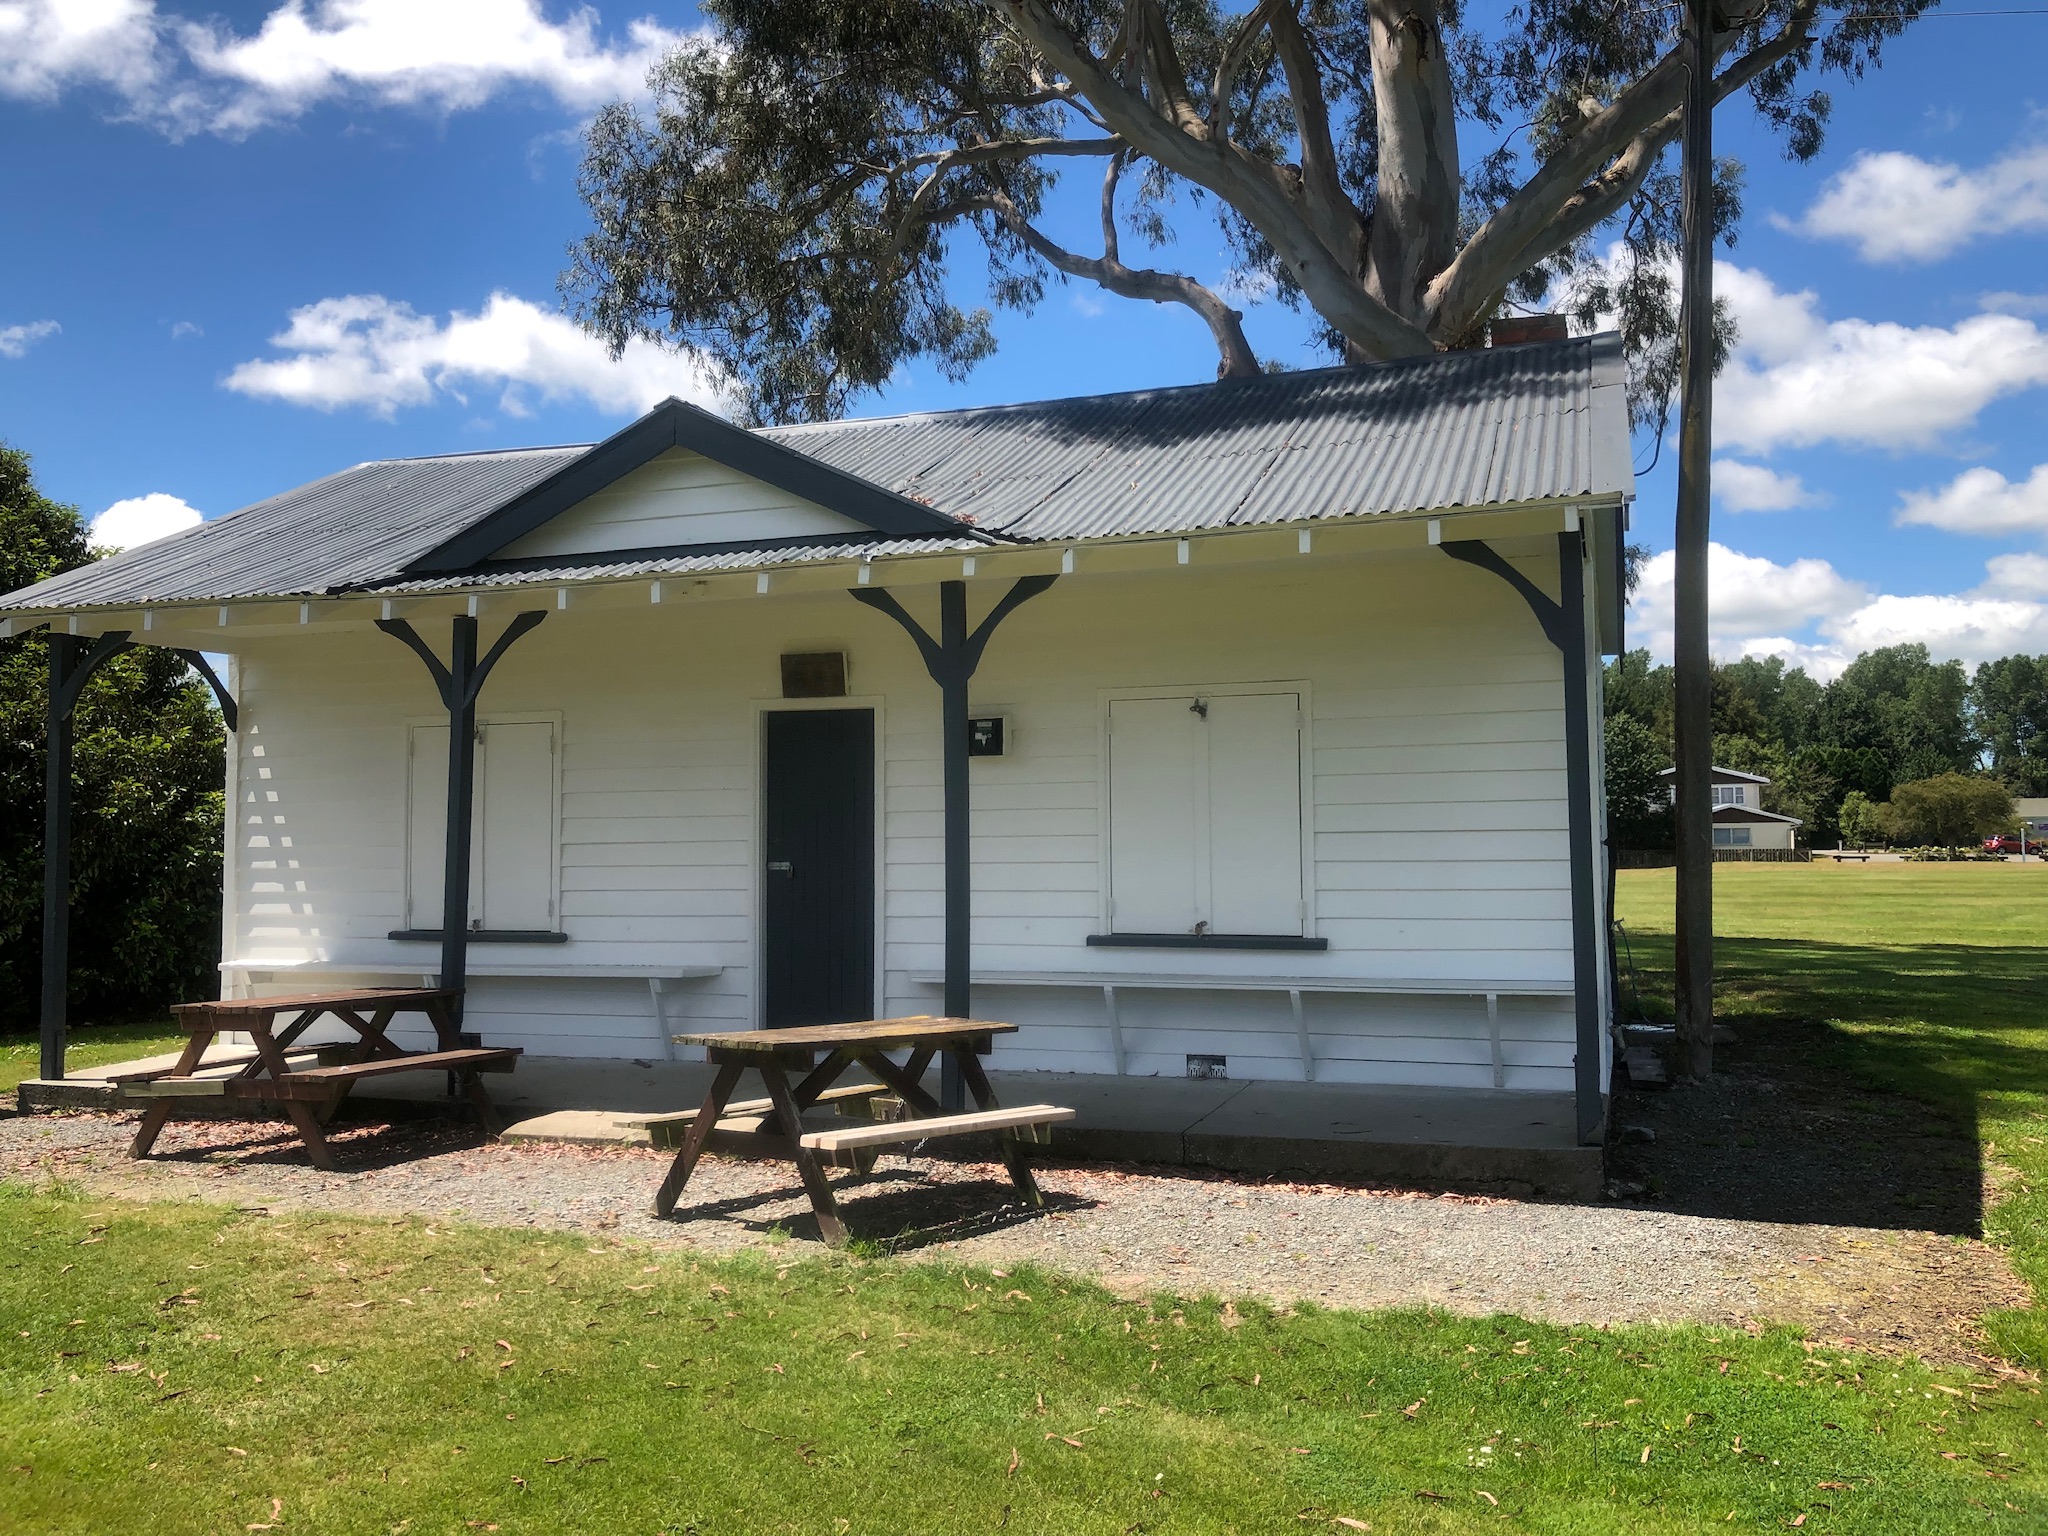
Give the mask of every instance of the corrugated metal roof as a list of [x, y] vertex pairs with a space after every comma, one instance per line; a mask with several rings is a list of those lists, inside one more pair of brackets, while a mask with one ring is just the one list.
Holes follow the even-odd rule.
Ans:
[[828, 560], [870, 560], [910, 554], [987, 551], [991, 547], [986, 540], [965, 537], [932, 539], [889, 538], [862, 542], [826, 541], [747, 550], [722, 550], [713, 553], [612, 560], [584, 557], [582, 563], [548, 565], [523, 561], [515, 568], [379, 583], [375, 592], [390, 595], [580, 581], [696, 574], [763, 569]]
[[[1160, 390], [775, 429], [763, 434], [842, 471], [925, 502], [982, 533], [1016, 541], [1108, 539], [1251, 525], [1633, 494], [1620, 338], [1610, 335]], [[109, 606], [326, 594], [342, 590], [408, 591], [730, 569], [856, 557], [856, 547], [838, 543], [709, 552], [634, 552], [629, 560], [594, 556], [541, 571], [484, 564], [472, 573], [421, 580], [407, 574], [413, 563], [584, 454], [583, 446], [367, 463], [176, 535], [0, 599], [0, 608]], [[869, 556], [954, 545], [943, 537], [857, 546]]]

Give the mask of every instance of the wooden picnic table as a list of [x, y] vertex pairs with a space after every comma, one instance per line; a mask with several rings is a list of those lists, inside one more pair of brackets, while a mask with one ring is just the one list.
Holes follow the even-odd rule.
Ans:
[[[451, 1071], [489, 1133], [496, 1130], [492, 1105], [476, 1074], [512, 1070], [522, 1052], [519, 1048], [463, 1048], [451, 1005], [461, 993], [446, 989], [365, 988], [230, 1001], [200, 1002], [173, 1006], [174, 1019], [187, 1033], [186, 1044], [173, 1067], [121, 1083], [123, 1097], [148, 1103], [129, 1152], [132, 1158], [146, 1157], [179, 1102], [204, 1098], [279, 1102], [301, 1137], [315, 1166], [331, 1172], [336, 1166], [321, 1125], [359, 1079], [412, 1070]], [[333, 1018], [355, 1029], [358, 1039], [339, 1048], [346, 1059], [326, 1065], [295, 1048], [308, 1029], [322, 1018]], [[424, 1013], [435, 1031], [437, 1050], [410, 1053], [387, 1037], [393, 1017], [404, 1012]], [[217, 1034], [246, 1031], [253, 1045], [247, 1054], [202, 1062]]]
[[[737, 1135], [739, 1147], [755, 1156], [785, 1156], [794, 1162], [827, 1243], [841, 1245], [848, 1236], [823, 1169], [826, 1159], [865, 1170], [880, 1147], [977, 1132], [998, 1134], [1003, 1161], [1020, 1196], [1032, 1206], [1043, 1202], [1025, 1156], [1025, 1143], [1049, 1140], [1049, 1125], [1074, 1118], [1074, 1111], [1046, 1104], [1004, 1111], [999, 1105], [976, 1053], [993, 1035], [1015, 1031], [1013, 1024], [960, 1018], [916, 1017], [754, 1031], [675, 1035], [675, 1043], [704, 1046], [719, 1071], [699, 1110], [662, 1118], [687, 1125], [680, 1148], [655, 1197], [655, 1214], [668, 1218], [714, 1132]], [[900, 1121], [807, 1132], [800, 1116], [819, 1102], [847, 1102], [888, 1091], [900, 1098], [908, 1117]], [[935, 1054], [950, 1053], [978, 1107], [978, 1113], [947, 1115], [921, 1081]], [[768, 1096], [764, 1101], [734, 1103], [733, 1092], [748, 1069], [760, 1074]], [[875, 1083], [834, 1089], [834, 1083], [855, 1065], [874, 1075]], [[910, 1058], [900, 1065], [887, 1053], [906, 1050]]]

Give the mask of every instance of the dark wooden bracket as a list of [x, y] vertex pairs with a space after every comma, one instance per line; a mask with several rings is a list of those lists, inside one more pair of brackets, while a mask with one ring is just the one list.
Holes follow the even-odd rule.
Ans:
[[[1047, 574], [1019, 578], [972, 631], [968, 630], [965, 581], [940, 583], [940, 632], [936, 640], [886, 588], [852, 588], [849, 595], [895, 620], [916, 643], [930, 677], [941, 687], [944, 801], [944, 1013], [951, 1018], [971, 1016], [970, 950], [971, 897], [968, 686], [997, 627], [1017, 608], [1053, 585], [1058, 576]], [[966, 1087], [951, 1053], [942, 1058], [942, 1102], [948, 1111], [964, 1108]]]
[[476, 704], [485, 680], [511, 645], [542, 622], [544, 611], [526, 611], [515, 615], [490, 649], [478, 658], [478, 620], [465, 614], [454, 618], [449, 661], [445, 665], [407, 620], [376, 619], [377, 627], [409, 646], [425, 664], [449, 716], [450, 738], [444, 860], [444, 892], [439, 985], [458, 994], [450, 1004], [456, 1025], [461, 1023], [466, 975], [471, 854], [473, 830]]
[[1595, 890], [1591, 688], [1585, 606], [1583, 531], [1565, 531], [1557, 534], [1560, 598], [1553, 600], [1493, 548], [1479, 540], [1446, 541], [1439, 546], [1446, 555], [1494, 574], [1521, 595], [1547, 638], [1562, 653], [1567, 772], [1569, 863], [1572, 895], [1575, 1017], [1575, 1090], [1577, 1130], [1582, 1145], [1598, 1141], [1604, 1131], [1605, 1103], [1600, 1067], [1603, 1051], [1598, 986], [1600, 967], [1596, 940], [1599, 920]]

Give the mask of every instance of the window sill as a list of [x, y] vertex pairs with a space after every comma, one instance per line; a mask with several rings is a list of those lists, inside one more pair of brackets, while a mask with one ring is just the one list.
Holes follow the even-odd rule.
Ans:
[[1327, 938], [1278, 935], [1159, 933], [1108, 933], [1087, 935], [1086, 945], [1093, 947], [1225, 950], [1302, 951], [1327, 951]]
[[[497, 943], [566, 944], [569, 940], [567, 933], [539, 930], [495, 930], [481, 929], [468, 931], [467, 938], [471, 943]], [[394, 941], [440, 943], [443, 939], [443, 931], [438, 930], [395, 930], [387, 933], [387, 938]]]

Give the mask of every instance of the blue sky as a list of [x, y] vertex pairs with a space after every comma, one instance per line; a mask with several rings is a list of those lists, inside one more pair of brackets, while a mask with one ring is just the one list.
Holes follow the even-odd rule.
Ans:
[[[640, 346], [615, 366], [560, 316], [554, 280], [584, 219], [574, 188], [579, 125], [601, 102], [635, 91], [648, 61], [697, 22], [690, 6], [604, 3], [587, 12], [537, 0], [275, 0], [210, 8], [169, 0], [0, 0], [0, 196], [10, 237], [0, 244], [0, 437], [33, 453], [44, 489], [95, 516], [122, 502], [131, 531], [175, 523], [181, 504], [212, 516], [366, 458], [595, 438], [666, 392], [706, 395], [691, 362]], [[1863, 647], [1916, 639], [1965, 660], [2048, 647], [2048, 111], [2038, 81], [2048, 15], [1933, 18], [1860, 85], [1837, 80], [1829, 148], [1817, 165], [1789, 166], [1736, 103], [1718, 116], [1719, 147], [1749, 163], [1745, 228], [1721, 275], [1745, 338], [1718, 395], [1715, 642], [1719, 652], [1776, 651], [1828, 674]], [[913, 369], [859, 412], [926, 409], [1195, 381], [1213, 374], [1214, 350], [1191, 315], [1056, 286], [1035, 317], [999, 316], [1000, 353], [959, 386]], [[1670, 545], [1673, 454], [1668, 446], [1639, 486], [1635, 536], [1659, 551]], [[1267, 303], [1249, 311], [1254, 345], [1288, 363], [1316, 363], [1302, 318]], [[1668, 559], [1654, 561], [1632, 621], [1635, 640], [1668, 650]], [[1213, 278], [1221, 242], [1195, 222], [1158, 261]], [[1071, 229], [1080, 242], [1093, 187], [1075, 189]], [[979, 263], [963, 261], [960, 292], [972, 298]]]

